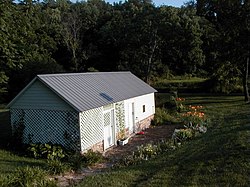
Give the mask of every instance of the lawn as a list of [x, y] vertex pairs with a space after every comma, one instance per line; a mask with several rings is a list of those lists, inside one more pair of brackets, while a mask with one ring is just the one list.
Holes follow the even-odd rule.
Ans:
[[243, 101], [243, 97], [239, 96], [205, 96], [199, 97], [186, 97], [185, 104], [198, 104], [204, 106], [207, 114], [212, 118], [212, 122], [207, 133], [188, 142], [175, 151], [165, 153], [152, 160], [146, 161], [139, 165], [118, 169], [102, 174], [85, 178], [78, 186], [249, 186], [250, 182], [250, 105], [246, 105]]
[[16, 169], [19, 167], [23, 168], [28, 166], [33, 167], [39, 167], [44, 168], [46, 164], [46, 162], [45, 160], [28, 158], [28, 157], [19, 156], [9, 151], [1, 150], [0, 151], [0, 174], [5, 175], [9, 174], [13, 174], [15, 169]]
[[[208, 132], [186, 143], [179, 148], [165, 153], [151, 160], [142, 163], [138, 165], [126, 167], [118, 169], [114, 169], [102, 174], [87, 177], [77, 186], [249, 186], [250, 181], [250, 105], [244, 104], [242, 96], [186, 96], [185, 105], [201, 105], [205, 107], [205, 113], [210, 116], [212, 122], [209, 127]], [[20, 156], [8, 151], [0, 149], [0, 187], [3, 178], [10, 174], [15, 174], [17, 168], [38, 167], [45, 171], [48, 163], [44, 160], [34, 159]], [[165, 94], [160, 94], [157, 98], [164, 101]]]
[[188, 77], [190, 78], [184, 77], [175, 77], [171, 79], [160, 79], [155, 81], [152, 86], [157, 89], [162, 91], [167, 92], [176, 90], [187, 93], [187, 92], [192, 93], [195, 91], [197, 93], [201, 92], [206, 91], [207, 87], [205, 83], [207, 80], [207, 79], [195, 77]]

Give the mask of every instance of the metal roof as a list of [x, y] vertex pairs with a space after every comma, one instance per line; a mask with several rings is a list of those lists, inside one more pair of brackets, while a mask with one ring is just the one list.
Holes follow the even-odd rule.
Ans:
[[46, 85], [59, 96], [74, 108], [79, 111], [83, 111], [95, 108], [113, 103], [135, 97], [155, 92], [157, 91], [137, 77], [130, 72], [96, 72], [92, 73], [77, 73], [59, 74], [55, 74], [37, 75], [37, 78]]

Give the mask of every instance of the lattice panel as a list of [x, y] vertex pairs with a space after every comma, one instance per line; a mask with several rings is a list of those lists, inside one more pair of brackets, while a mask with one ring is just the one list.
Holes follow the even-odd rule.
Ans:
[[24, 116], [25, 115], [24, 110], [18, 109], [11, 109], [10, 111], [11, 117], [11, 121], [12, 129], [13, 129], [23, 120]]
[[124, 102], [118, 102], [120, 103], [116, 103], [115, 106], [115, 112], [116, 110], [115, 115], [116, 127], [116, 129], [117, 127], [116, 132], [121, 132], [119, 131], [123, 128], [125, 128], [125, 115]]
[[14, 127], [19, 124], [23, 123], [25, 127], [23, 134], [23, 143], [48, 143], [50, 142], [54, 144], [59, 144], [64, 146], [75, 150], [79, 150], [80, 146], [80, 142], [78, 120], [78, 113], [73, 111], [60, 111], [50, 110], [24, 109], [26, 110], [18, 109], [11, 109], [11, 123]]
[[84, 151], [91, 147], [93, 145], [102, 141], [103, 139], [103, 112], [101, 107], [99, 108], [98, 108], [86, 111], [81, 113], [80, 116], [80, 121], [81, 141], [81, 151]]
[[110, 116], [111, 113], [110, 112], [106, 112], [105, 114], [104, 112], [104, 126], [107, 126], [111, 124], [111, 114]]

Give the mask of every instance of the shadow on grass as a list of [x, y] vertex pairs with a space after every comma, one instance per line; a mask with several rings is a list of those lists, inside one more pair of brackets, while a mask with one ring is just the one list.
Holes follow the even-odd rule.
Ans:
[[46, 169], [45, 164], [46, 164], [45, 161], [39, 160], [39, 161], [34, 159], [24, 158], [26, 157], [21, 157], [17, 159], [19, 160], [11, 160], [14, 158], [8, 159], [0, 159], [0, 164], [2, 165], [1, 170], [0, 168], [1, 173], [13, 173], [14, 170], [19, 167], [28, 167], [26, 166], [35, 167], [39, 167], [45, 169]]
[[[216, 120], [207, 133], [188, 142], [180, 148], [174, 151], [163, 154], [147, 162], [143, 162], [139, 165], [126, 168], [119, 170], [121, 177], [126, 179], [122, 182], [128, 186], [212, 186], [247, 186], [250, 182], [250, 143], [249, 145], [250, 137], [250, 122], [249, 105], [245, 105], [239, 97], [229, 98], [231, 97], [221, 98], [213, 98], [209, 101], [204, 101], [208, 102], [209, 106], [214, 105], [218, 109], [210, 112], [215, 116], [215, 119], [220, 118], [220, 121]], [[203, 103], [199, 98], [192, 103], [196, 103], [202, 104]], [[105, 181], [105, 177], [101, 180], [101, 181]], [[211, 101], [217, 101], [212, 104]], [[110, 184], [108, 180], [106, 184]]]

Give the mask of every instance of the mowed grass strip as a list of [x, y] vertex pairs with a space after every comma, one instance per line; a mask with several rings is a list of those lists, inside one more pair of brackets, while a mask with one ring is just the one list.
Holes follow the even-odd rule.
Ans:
[[201, 97], [186, 97], [186, 105], [197, 104], [204, 106], [205, 113], [212, 117], [212, 122], [207, 133], [191, 141], [186, 143], [177, 150], [163, 154], [154, 159], [135, 166], [128, 167], [111, 171], [106, 173], [85, 178], [78, 186], [249, 186], [250, 182], [250, 114], [250, 105], [246, 105], [243, 101], [243, 97], [239, 96], [205, 96]]

